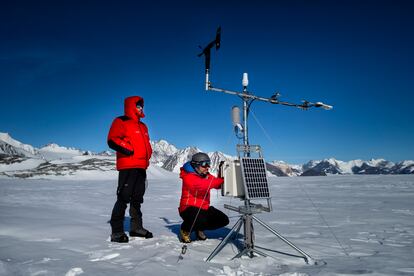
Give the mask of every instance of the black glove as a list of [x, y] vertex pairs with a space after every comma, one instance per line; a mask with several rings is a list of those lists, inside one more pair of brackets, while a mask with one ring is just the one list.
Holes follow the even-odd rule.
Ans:
[[219, 178], [223, 177], [222, 174], [222, 166], [224, 165], [225, 161], [220, 161], [218, 169], [218, 177], [221, 177]]

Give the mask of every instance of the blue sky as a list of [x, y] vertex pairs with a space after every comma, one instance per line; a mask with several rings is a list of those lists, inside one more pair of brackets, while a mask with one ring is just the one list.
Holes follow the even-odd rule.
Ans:
[[322, 101], [334, 106], [334, 110], [311, 109], [307, 111], [255, 101], [249, 121], [251, 144], [261, 144], [267, 160], [283, 160], [290, 163], [303, 163], [309, 160], [333, 157], [341, 160], [383, 158], [393, 161], [414, 159], [413, 103], [414, 99], [414, 22], [412, 1], [200, 1], [195, 3], [179, 1], [0, 1], [0, 90], [1, 96], [0, 131], [10, 133], [15, 139], [39, 147], [51, 142], [94, 151], [107, 150], [106, 136], [112, 120], [123, 113], [123, 98], [137, 94], [145, 98], [146, 122], [153, 140], [165, 139], [178, 147], [196, 146], [206, 151], [216, 150], [235, 155], [237, 140], [232, 130], [230, 111], [233, 105], [241, 105], [241, 100], [234, 96], [204, 91], [204, 60], [197, 57], [200, 46], [213, 40], [217, 26], [222, 26], [222, 43], [220, 51], [212, 51], [212, 82], [215, 87], [241, 91], [242, 72], [249, 72], [249, 91], [268, 98], [276, 91], [281, 92], [281, 100], [300, 103], [301, 100]]

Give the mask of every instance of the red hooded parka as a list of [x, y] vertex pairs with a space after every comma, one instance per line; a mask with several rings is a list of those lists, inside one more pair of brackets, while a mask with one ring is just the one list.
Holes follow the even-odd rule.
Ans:
[[117, 160], [116, 165], [117, 170], [136, 168], [148, 169], [149, 161], [152, 154], [152, 150], [148, 133], [148, 129], [146, 125], [139, 120], [145, 116], [143, 110], [139, 111], [136, 104], [140, 102], [143, 107], [143, 98], [136, 96], [125, 98], [124, 107], [125, 115], [116, 118], [113, 122], [110, 129], [107, 140], [110, 148], [116, 151]]

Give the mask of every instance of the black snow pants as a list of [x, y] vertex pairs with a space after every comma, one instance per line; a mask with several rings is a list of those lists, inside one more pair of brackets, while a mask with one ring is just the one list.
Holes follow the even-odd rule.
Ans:
[[[197, 215], [199, 208], [197, 207], [189, 207], [179, 214], [183, 220], [181, 227], [182, 230], [189, 232], [194, 222], [193, 230], [194, 231], [199, 230], [203, 231], [204, 230], [212, 230], [220, 228], [228, 225], [229, 221], [228, 217], [223, 212], [211, 206], [206, 210], [201, 209], [199, 214]], [[195, 217], [197, 216], [197, 218], [194, 224]]]
[[131, 169], [120, 170], [119, 173], [117, 193], [117, 200], [113, 208], [112, 214], [110, 222], [112, 229], [112, 233], [117, 233], [124, 232], [124, 228], [123, 224], [125, 215], [125, 211], [129, 202], [130, 204], [129, 213], [131, 218], [130, 231], [135, 231], [142, 228], [142, 218], [141, 205], [143, 202], [143, 197], [145, 192], [146, 170], [135, 168]]

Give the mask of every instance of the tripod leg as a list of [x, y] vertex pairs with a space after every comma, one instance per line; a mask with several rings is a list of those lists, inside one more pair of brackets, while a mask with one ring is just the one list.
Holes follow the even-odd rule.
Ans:
[[236, 235], [235, 235], [234, 239], [236, 239], [240, 232], [240, 231], [242, 224], [241, 222], [235, 231]]
[[254, 220], [255, 220], [265, 228], [278, 237], [287, 244], [301, 254], [304, 258], [307, 264], [313, 261], [313, 259], [307, 254], [299, 248], [292, 243], [277, 232], [265, 223], [261, 221], [261, 220], [254, 216], [252, 216]]
[[253, 253], [255, 253], [263, 257], [271, 257], [271, 256], [256, 249], [252, 248], [246, 248], [240, 252], [231, 259], [232, 260], [236, 258], [240, 258], [241, 256], [246, 255], [251, 258], [255, 257], [254, 256]]
[[241, 216], [238, 221], [236, 223], [232, 228], [231, 230], [227, 235], [218, 245], [208, 257], [206, 260], [208, 262], [226, 245], [227, 241], [235, 231], [236, 227], [237, 229], [241, 229], [240, 228], [243, 220]]
[[258, 250], [254, 248], [252, 248], [251, 251], [253, 251], [255, 253], [264, 257], [271, 257], [271, 256]]
[[250, 252], [251, 251], [247, 248], [246, 248], [241, 251], [230, 260], [232, 260], [236, 258], [240, 258], [241, 256], [246, 254]]

